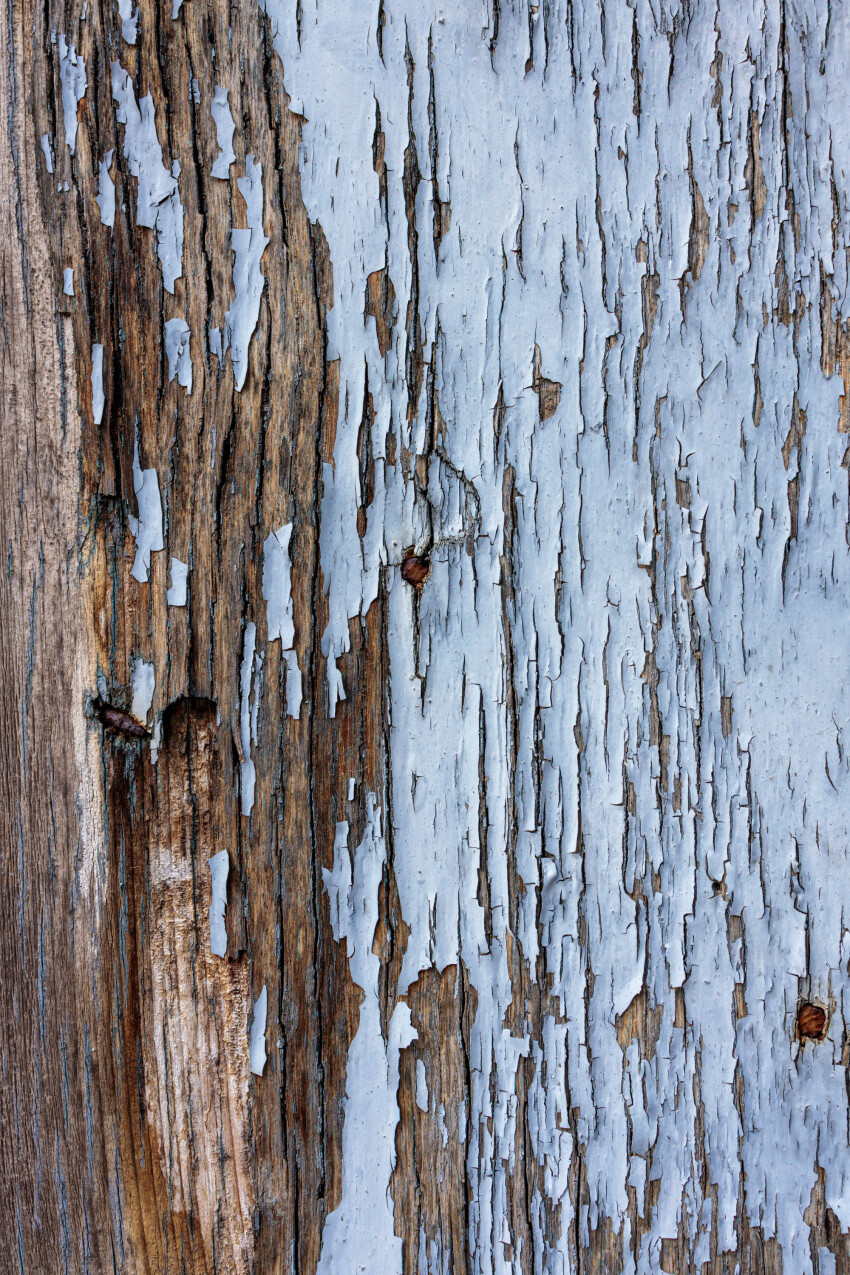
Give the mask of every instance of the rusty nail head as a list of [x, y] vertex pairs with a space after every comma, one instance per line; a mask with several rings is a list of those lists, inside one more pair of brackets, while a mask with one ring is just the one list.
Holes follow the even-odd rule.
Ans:
[[98, 701], [93, 705], [95, 714], [104, 725], [117, 732], [134, 738], [145, 739], [149, 737], [150, 733], [144, 724], [122, 709]]
[[826, 1022], [826, 1014], [823, 1008], [807, 1001], [800, 1007], [797, 1017], [797, 1027], [798, 1035], [803, 1039], [820, 1039], [824, 1033]]
[[401, 573], [404, 580], [414, 588], [421, 588], [430, 573], [430, 562], [428, 558], [409, 552], [405, 557], [401, 566]]

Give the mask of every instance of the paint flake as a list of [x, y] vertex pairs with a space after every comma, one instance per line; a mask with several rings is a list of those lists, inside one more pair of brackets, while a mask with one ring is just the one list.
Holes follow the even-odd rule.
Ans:
[[137, 30], [139, 14], [139, 9], [133, 11], [132, 0], [118, 0], [118, 7], [122, 30], [122, 37], [125, 42], [131, 45], [135, 45], [137, 40]]
[[255, 651], [256, 639], [256, 625], [252, 622], [247, 622], [245, 629], [243, 644], [243, 656], [240, 675], [240, 731], [242, 816], [250, 816], [254, 803], [256, 772], [251, 753], [252, 744], [257, 740], [257, 717], [260, 693], [259, 678], [263, 662], [262, 656]]
[[172, 555], [170, 568], [171, 576], [171, 586], [166, 595], [166, 601], [169, 606], [184, 607], [187, 602], [188, 565]]
[[103, 355], [104, 349], [102, 344], [93, 343], [92, 348], [92, 366], [91, 377], [93, 417], [95, 424], [100, 424], [102, 420], [105, 402], [103, 388]]
[[164, 549], [162, 506], [157, 473], [153, 468], [142, 471], [139, 462], [138, 434], [135, 441], [133, 469], [134, 489], [137, 501], [138, 517], [129, 516], [130, 530], [136, 542], [136, 555], [131, 575], [140, 583], [145, 583], [149, 580], [150, 557], [152, 551], [158, 551]]
[[83, 58], [77, 54], [75, 47], [67, 43], [65, 36], [59, 34], [60, 63], [60, 78], [61, 82], [65, 139], [71, 155], [75, 154], [79, 102], [83, 99], [87, 86], [87, 77]]
[[287, 524], [271, 533], [264, 543], [264, 559], [262, 593], [267, 605], [267, 624], [269, 641], [281, 639], [282, 655], [287, 667], [287, 679], [286, 702], [288, 714], [295, 719], [299, 719], [302, 694], [301, 675], [294, 647], [294, 623], [291, 590], [291, 570], [289, 548], [293, 524]]
[[220, 152], [213, 165], [211, 172], [211, 177], [228, 180], [230, 166], [236, 159], [232, 144], [235, 126], [228, 102], [228, 91], [220, 86], [216, 86], [214, 100], [211, 111], [216, 130], [217, 140]]
[[109, 171], [112, 165], [114, 151], [110, 149], [99, 164], [99, 186], [96, 201], [99, 207], [101, 224], [113, 227], [115, 214], [115, 187]]
[[170, 173], [164, 164], [156, 130], [154, 101], [150, 92], [137, 103], [130, 75], [116, 62], [112, 62], [112, 93], [117, 105], [116, 120], [125, 126], [123, 154], [128, 162], [131, 175], [137, 178], [136, 225], [156, 229], [158, 254], [165, 290], [173, 294], [175, 281], [182, 276], [183, 235], [183, 207], [179, 197], [177, 178], [179, 167], [175, 163]]
[[233, 271], [235, 298], [225, 317], [226, 348], [230, 348], [236, 388], [241, 391], [247, 374], [249, 345], [258, 322], [260, 305], [265, 279], [260, 269], [260, 263], [269, 241], [263, 230], [263, 204], [262, 165], [249, 154], [246, 160], [246, 175], [236, 183], [246, 205], [247, 229], [234, 228], [231, 232], [231, 244], [234, 258]]
[[267, 989], [265, 984], [254, 1005], [253, 1019], [250, 1031], [249, 1054], [250, 1068], [253, 1075], [262, 1076], [267, 1059], [265, 1041], [267, 1014]]
[[143, 724], [147, 726], [147, 720], [153, 700], [155, 685], [155, 671], [153, 663], [138, 657], [133, 661], [131, 676], [132, 703], [130, 714]]
[[173, 381], [176, 377], [180, 385], [186, 388], [188, 395], [192, 393], [192, 365], [190, 345], [190, 327], [182, 318], [173, 318], [165, 322], [165, 347], [169, 371], [169, 381]]
[[53, 174], [55, 166], [52, 142], [49, 134], [46, 133], [41, 136], [41, 147], [44, 154], [47, 170], [49, 174]]
[[209, 911], [210, 941], [210, 950], [215, 956], [226, 957], [227, 937], [225, 918], [227, 895], [227, 883], [229, 872], [229, 853], [224, 849], [208, 860], [211, 879], [211, 901]]

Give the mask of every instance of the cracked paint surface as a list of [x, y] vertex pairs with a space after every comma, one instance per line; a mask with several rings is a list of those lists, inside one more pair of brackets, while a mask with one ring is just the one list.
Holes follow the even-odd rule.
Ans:
[[[848, 988], [846, 600], [848, 587], [846, 442], [836, 428], [844, 384], [823, 362], [823, 322], [847, 321], [847, 134], [841, 97], [850, 44], [825, 3], [677, 5], [474, 5], [472, 10], [386, 0], [379, 13], [333, 0], [306, 7], [266, 0], [292, 110], [302, 115], [302, 196], [327, 239], [334, 278], [327, 358], [339, 360], [340, 405], [332, 464], [325, 465], [320, 553], [330, 613], [323, 641], [331, 706], [346, 695], [338, 662], [349, 648], [349, 619], [364, 614], [387, 581], [391, 809], [385, 833], [409, 938], [396, 991], [403, 996], [424, 971], [462, 964], [478, 997], [471, 1046], [472, 1087], [466, 1148], [471, 1266], [475, 1273], [526, 1269], [506, 1198], [516, 1165], [518, 1072], [527, 1073], [533, 1269], [570, 1270], [568, 1236], [607, 1224], [623, 1239], [624, 1271], [657, 1272], [662, 1243], [683, 1234], [698, 1262], [735, 1247], [740, 1212], [782, 1246], [786, 1272], [814, 1270], [804, 1214], [821, 1170], [828, 1204], [845, 1229], [850, 1223], [844, 1006]], [[805, 994], [829, 1007], [827, 1038], [817, 1048], [794, 1038], [795, 1007]], [[407, 545], [429, 554], [432, 573], [420, 595], [403, 585], [398, 568]], [[346, 1123], [344, 1198], [373, 1167]], [[390, 280], [394, 302], [364, 324], [365, 300], [376, 276]], [[637, 1003], [649, 1008], [658, 1031], [651, 1048], [628, 1028]], [[361, 474], [364, 419], [375, 479], [365, 511]], [[578, 1216], [568, 1176], [579, 1170], [587, 1186]], [[422, 1270], [442, 1270], [440, 1252], [425, 1244]], [[325, 1241], [336, 1252], [339, 1222], [330, 1214]], [[531, 1027], [530, 1002], [542, 996], [545, 1010]]]
[[[226, 199], [232, 166], [235, 190], [221, 225], [194, 194], [198, 158], [181, 179], [187, 208], [222, 233], [193, 315], [196, 266], [184, 276], [179, 144], [145, 79], [113, 60], [105, 72], [116, 129], [90, 163], [92, 201], [114, 229], [117, 182], [122, 214], [155, 232], [163, 287], [182, 316], [157, 316], [163, 392], [181, 386], [174, 422], [190, 419], [215, 376], [222, 388], [195, 438], [208, 469], [220, 462], [214, 501], [199, 497], [170, 588], [151, 559], [182, 512], [170, 500], [185, 438], [171, 419], [133, 461], [135, 559], [125, 572], [173, 614], [173, 650], [132, 666], [133, 713], [154, 714], [151, 754], [155, 761], [183, 623], [215, 618], [233, 652], [198, 732], [199, 774], [230, 727], [246, 844], [235, 849], [231, 885], [240, 904], [227, 911], [228, 853], [203, 851], [211, 955], [251, 951], [248, 966], [210, 962], [210, 1005], [227, 1004], [221, 1073], [234, 1057], [240, 1176], [248, 1071], [261, 1118], [321, 1093], [320, 1271], [405, 1270], [399, 1167], [410, 1127], [456, 1159], [468, 1269], [474, 1275], [580, 1267], [592, 1236], [614, 1236], [623, 1272], [653, 1275], [685, 1252], [694, 1266], [737, 1252], [746, 1226], [775, 1242], [791, 1275], [832, 1275], [836, 1257], [817, 1246], [807, 1220], [817, 1190], [841, 1229], [850, 1227], [846, 1000], [850, 975], [848, 874], [848, 31], [826, 0], [445, 5], [384, 0], [374, 10], [342, 0], [263, 0], [292, 113], [299, 117], [301, 193], [311, 225], [316, 310], [323, 313], [317, 595], [304, 604], [305, 506], [281, 460], [280, 505], [260, 489], [283, 398], [293, 421], [314, 387], [264, 368], [271, 327], [302, 323], [275, 287], [299, 256], [295, 220], [274, 242], [286, 183], [253, 137], [236, 76], [198, 111], [214, 198]], [[380, 612], [380, 706], [351, 748], [380, 751], [386, 787], [344, 770], [350, 808], [318, 834], [286, 825], [292, 755], [276, 764], [301, 719], [313, 723], [320, 678], [335, 746], [375, 651], [352, 658], [352, 633]], [[323, 1061], [301, 1090], [288, 1076], [308, 1019], [289, 1004], [275, 968], [289, 962], [326, 975], [329, 947], [361, 997], [346, 1059], [339, 1182], [333, 1177], [333, 1098], [325, 1108]], [[251, 889], [257, 861], [270, 879], [295, 859], [290, 840], [311, 860], [315, 940], [255, 930]], [[173, 993], [183, 966], [155, 949], [157, 1050], [149, 1107], [171, 1139], [169, 1060], [185, 1036]], [[188, 970], [197, 942], [186, 901], [197, 880], [165, 830], [152, 878]], [[87, 64], [63, 36], [58, 49], [65, 146], [75, 156]], [[88, 343], [86, 372], [95, 424], [122, 387], [108, 337]], [[448, 1048], [419, 1005], [453, 986], [463, 1082], [441, 1074]], [[423, 1275], [454, 1269], [455, 1249], [430, 1217], [416, 1236]], [[239, 604], [208, 597], [199, 548], [214, 540]], [[254, 1186], [239, 1201], [236, 1268], [248, 1269]], [[299, 668], [305, 612], [324, 591], [328, 614]], [[816, 1040], [798, 1030], [804, 1001], [824, 1015]], [[256, 469], [229, 460], [243, 438], [257, 439]], [[124, 42], [135, 41], [139, 11], [119, 0]], [[45, 169], [71, 160], [40, 133]], [[241, 503], [251, 504], [250, 530], [229, 540]], [[184, 809], [184, 773], [174, 766], [174, 820]], [[203, 1184], [204, 1219], [212, 1217], [220, 1181]], [[335, 776], [311, 775], [309, 804]], [[319, 861], [322, 836], [334, 840], [332, 867]], [[297, 753], [297, 767], [316, 762], [312, 744]], [[81, 308], [91, 289], [77, 259]], [[74, 266], [64, 266], [64, 292], [74, 295]], [[276, 910], [292, 882], [274, 880]]]

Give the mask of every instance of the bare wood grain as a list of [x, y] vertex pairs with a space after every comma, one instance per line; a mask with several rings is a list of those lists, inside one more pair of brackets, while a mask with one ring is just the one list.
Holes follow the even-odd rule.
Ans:
[[[300, 118], [289, 110], [280, 63], [258, 10], [188, 0], [178, 21], [151, 0], [142, 0], [138, 46], [123, 44], [116, 10], [91, 3], [85, 24], [70, 6], [15, 0], [0, 31], [0, 173], [3, 289], [0, 634], [4, 728], [0, 742], [3, 1087], [0, 1108], [4, 1173], [0, 1210], [12, 1270], [149, 1274], [315, 1272], [325, 1218], [341, 1200], [346, 1056], [358, 1024], [361, 995], [331, 928], [321, 869], [332, 866], [335, 824], [348, 819], [353, 845], [363, 836], [368, 791], [389, 810], [386, 588], [350, 631], [351, 651], [340, 660], [348, 698], [329, 716], [321, 642], [328, 616], [318, 546], [322, 466], [333, 462], [340, 370], [328, 356], [326, 316], [333, 303], [333, 267], [321, 227], [310, 222], [299, 193]], [[422, 1242], [455, 1272], [471, 1270], [466, 1120], [476, 993], [462, 964], [425, 972], [405, 995], [419, 1038], [402, 1053], [392, 1198], [406, 1275], [420, 1269]], [[180, 162], [186, 236], [183, 273], [173, 298], [164, 293], [151, 232], [134, 224], [135, 193], [111, 99], [109, 64], [116, 56], [153, 100], [164, 160]], [[582, 1272], [622, 1270], [624, 1238], [603, 1222], [561, 1237], [551, 1215], [534, 1215], [540, 1168], [529, 1129], [535, 1063], [529, 1055], [517, 1069], [515, 1150], [507, 1206], [514, 1243], [502, 1255], [516, 1270], [531, 1271], [535, 1227]], [[207, 327], [221, 323], [231, 294], [229, 226], [245, 224], [236, 182], [250, 153], [264, 165], [265, 287], [244, 390], [236, 393], [231, 365], [208, 355]], [[280, 644], [267, 641], [262, 594], [262, 542], [283, 522], [292, 522], [295, 644], [305, 692], [299, 718], [290, 716]], [[387, 454], [420, 487], [442, 426], [415, 313], [397, 315], [394, 286], [385, 269], [371, 274], [363, 308], [385, 354], [395, 323], [407, 323], [410, 402], [429, 392], [435, 401], [427, 455]], [[163, 740], [155, 766], [147, 742], [116, 739], [90, 711], [101, 677], [111, 703], [126, 711], [133, 659], [153, 661]], [[255, 622], [264, 652], [254, 811], [245, 819], [239, 807], [239, 675], [245, 624]], [[157, 468], [167, 520], [166, 550], [153, 556], [149, 583], [131, 580], [134, 440], [143, 465]], [[373, 948], [380, 958], [383, 1031], [396, 1005], [407, 936], [389, 844]], [[540, 1045], [545, 1017], [558, 1011], [546, 979], [512, 940], [509, 962], [514, 995], [507, 1027]], [[61, 83], [53, 30], [73, 32], [90, 73], [72, 160], [62, 142]], [[779, 1248], [746, 1220], [742, 1187], [738, 1252], [711, 1256], [710, 1275], [781, 1271]], [[224, 848], [231, 854], [225, 961], [208, 952], [209, 857]], [[229, 85], [237, 159], [227, 183], [208, 177], [217, 148], [207, 104], [218, 81]], [[620, 1043], [652, 1058], [662, 1013], [645, 988], [615, 1024]], [[835, 1253], [837, 1275], [850, 1273], [850, 1243], [827, 1204], [821, 1174], [807, 1217], [813, 1244]], [[185, 316], [192, 330], [193, 395], [167, 380], [161, 320]], [[658, 708], [655, 652], [644, 669], [662, 790], [680, 800]], [[510, 549], [517, 516], [512, 473], [505, 474], [503, 588], [506, 633], [519, 579]], [[268, 1060], [262, 1079], [248, 1073], [248, 1023], [262, 986], [269, 995]], [[114, 234], [104, 233], [95, 199], [98, 162], [113, 149], [117, 204]], [[824, 305], [823, 373], [847, 375], [850, 343]], [[699, 280], [712, 230], [695, 180], [688, 272]], [[751, 118], [748, 194], [757, 220], [766, 197], [757, 118]], [[409, 240], [415, 257], [420, 156], [409, 147], [403, 173]], [[630, 1244], [635, 1254], [662, 1184], [650, 1182], [643, 1200], [630, 1188]], [[653, 1259], [661, 1271], [696, 1270], [685, 1226]], [[544, 423], [558, 410], [562, 385], [545, 377], [538, 350], [530, 375]], [[170, 555], [190, 563], [188, 608], [165, 605]], [[94, 423], [90, 383], [92, 342], [104, 344], [105, 417]], [[512, 809], [509, 885], [512, 931], [525, 889], [515, 862], [516, 811]], [[568, 1186], [578, 1217], [591, 1200], [580, 1147]], [[659, 275], [642, 281], [645, 349], [657, 315]], [[374, 494], [367, 428], [359, 451], [364, 509]], [[450, 227], [451, 208], [435, 194], [432, 237], [437, 246]], [[380, 119], [375, 132], [376, 203], [387, 197]], [[62, 269], [74, 264], [76, 298], [60, 303]], [[41, 133], [53, 134], [57, 172], [45, 171]], [[788, 457], [806, 433], [802, 412], [788, 436]], [[416, 1103], [420, 1066], [431, 1096], [426, 1112]], [[508, 668], [508, 715], [516, 728], [516, 691]], [[686, 996], [677, 994], [677, 1027], [686, 1028]], [[676, 500], [687, 509], [691, 490], [677, 479]], [[479, 898], [490, 909], [485, 862]], [[734, 708], [724, 696], [724, 736]], [[847, 433], [846, 395], [838, 428]]]

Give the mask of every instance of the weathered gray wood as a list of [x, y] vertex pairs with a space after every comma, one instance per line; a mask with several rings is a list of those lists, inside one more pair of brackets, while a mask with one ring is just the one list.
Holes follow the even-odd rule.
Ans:
[[850, 1275], [847, 807], [848, 397], [848, 14], [844, 3], [429, 3], [332, 0], [112, 5], [8, 0], [0, 41], [3, 322], [0, 625], [4, 719], [0, 765], [3, 1083], [0, 1206], [10, 1272], [198, 1273], [682, 1272]]

